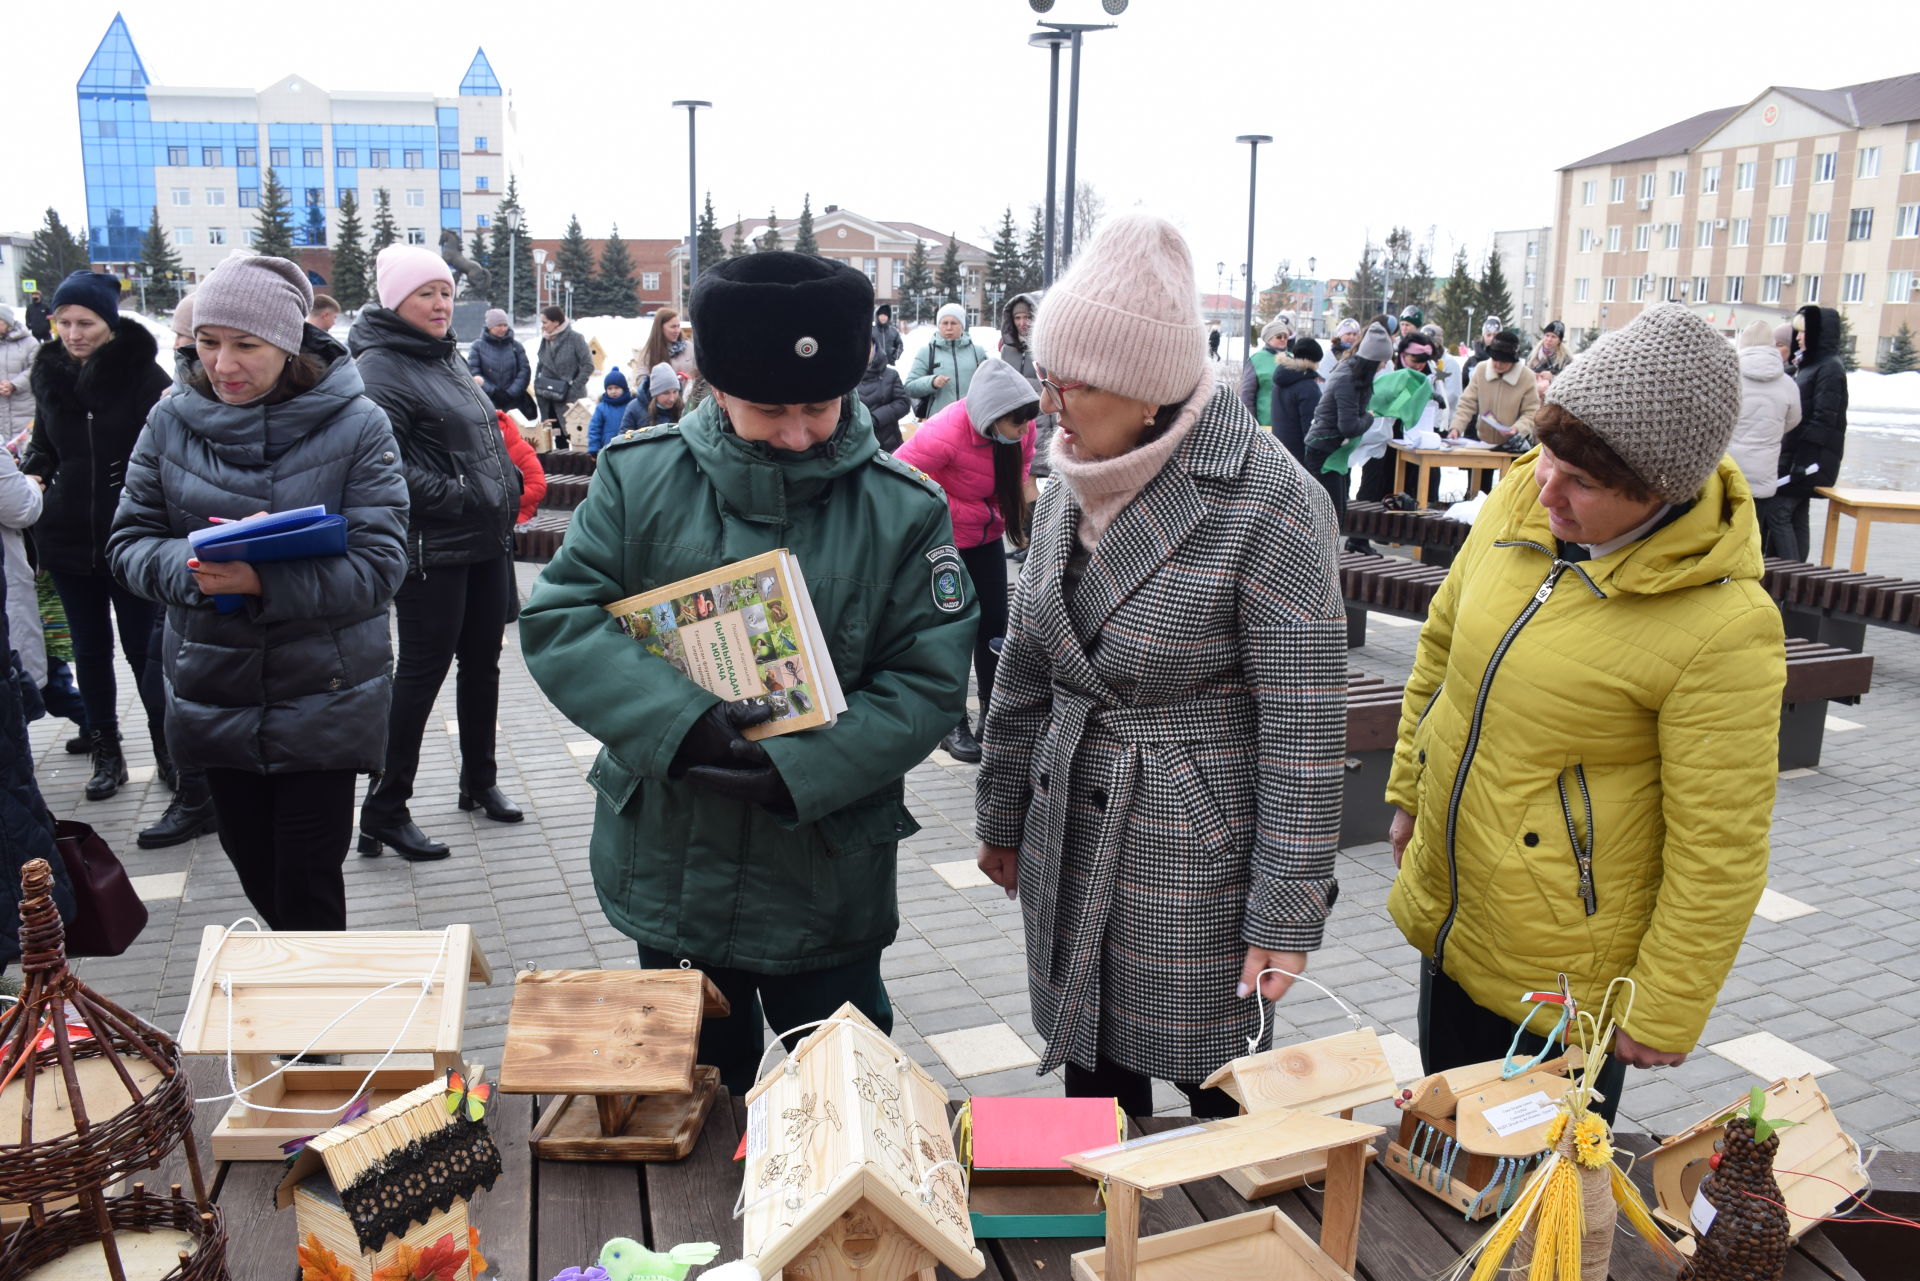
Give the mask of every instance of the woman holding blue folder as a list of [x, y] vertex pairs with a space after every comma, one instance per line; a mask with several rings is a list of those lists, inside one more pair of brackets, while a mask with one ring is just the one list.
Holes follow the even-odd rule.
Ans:
[[[391, 688], [388, 605], [405, 575], [408, 498], [396, 444], [381, 410], [365, 397], [358, 367], [339, 343], [304, 322], [313, 297], [304, 271], [283, 258], [235, 255], [220, 266], [194, 293], [195, 347], [180, 352], [183, 389], [156, 405], [133, 453], [107, 551], [115, 574], [137, 593], [166, 607], [167, 734], [177, 762], [206, 769], [222, 844], [254, 909], [273, 930], [346, 929], [343, 865], [352, 834], [357, 775], [382, 768]], [[187, 536], [224, 521], [312, 506], [345, 519], [345, 541], [295, 559], [214, 561], [196, 556]]]

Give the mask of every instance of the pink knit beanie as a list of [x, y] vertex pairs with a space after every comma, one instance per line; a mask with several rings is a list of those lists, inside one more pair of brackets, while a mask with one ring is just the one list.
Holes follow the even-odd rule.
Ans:
[[1190, 250], [1175, 226], [1153, 214], [1135, 212], [1114, 217], [1043, 296], [1032, 334], [1034, 361], [1053, 377], [1085, 381], [1096, 388], [1157, 405], [1181, 403], [1191, 395], [1207, 365], [1206, 331], [1199, 314], [1197, 289]]
[[438, 254], [422, 246], [395, 244], [380, 250], [376, 262], [376, 284], [380, 305], [391, 310], [409, 295], [426, 284], [436, 280], [445, 281], [451, 289], [455, 284], [451, 270]]

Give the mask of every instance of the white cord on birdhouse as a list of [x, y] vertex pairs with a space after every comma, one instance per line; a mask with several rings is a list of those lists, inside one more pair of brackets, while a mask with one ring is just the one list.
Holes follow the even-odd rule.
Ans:
[[[777, 1034], [774, 1043], [764, 1049], [753, 1076], [756, 1082], [764, 1076], [767, 1068], [767, 1055], [778, 1049], [785, 1050], [786, 1038], [811, 1029], [838, 1024], [859, 1028], [861, 1024], [850, 1018], [830, 1017], [804, 1023]], [[905, 1072], [911, 1062], [896, 1050], [895, 1071]], [[791, 1051], [788, 1051], [788, 1062], [791, 1070]]]
[[958, 1160], [950, 1158], [939, 1161], [929, 1167], [920, 1181], [917, 1191], [917, 1199], [924, 1203], [930, 1202], [933, 1176], [943, 1167], [951, 1166], [960, 1171], [964, 1179], [965, 1170]]
[[[277, 1069], [242, 1087], [235, 1076], [233, 1036], [233, 1001], [231, 973], [223, 973], [215, 984], [227, 998], [225, 1014], [226, 1042], [224, 1064], [229, 1093], [197, 1098], [199, 1103], [239, 1100], [249, 1108], [268, 1113], [296, 1115], [338, 1115], [366, 1092], [377, 1075], [397, 1052], [430, 991], [445, 957], [449, 934], [443, 930], [434, 963], [425, 974], [393, 981], [362, 996], [314, 1034], [298, 1053], [285, 1059]], [[287, 1108], [256, 1103], [249, 1096], [249, 1092], [282, 1075], [321, 1042], [333, 1029], [374, 998], [416, 982], [421, 989], [405, 1019], [395, 1032], [393, 1042], [341, 1105], [323, 1108]], [[213, 954], [217, 956], [230, 935], [243, 923], [252, 923], [260, 933], [260, 923], [252, 917], [242, 917], [227, 928]], [[182, 1036], [192, 1011], [191, 993], [188, 1008], [182, 1020]]]
[[1265, 1040], [1268, 1003], [1260, 996], [1260, 985], [1268, 974], [1282, 974], [1313, 986], [1335, 1002], [1357, 1029], [1363, 1026], [1363, 1018], [1357, 1011], [1326, 986], [1307, 976], [1278, 967], [1269, 967], [1260, 971], [1248, 994], [1257, 1001], [1259, 1023], [1256, 1035], [1247, 1040], [1249, 1054], [1258, 1053], [1260, 1044]]

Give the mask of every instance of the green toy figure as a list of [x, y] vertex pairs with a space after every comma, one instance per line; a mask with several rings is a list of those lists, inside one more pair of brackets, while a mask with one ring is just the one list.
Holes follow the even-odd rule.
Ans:
[[692, 1265], [709, 1263], [720, 1253], [717, 1244], [703, 1242], [678, 1245], [665, 1254], [650, 1251], [631, 1238], [614, 1238], [603, 1246], [598, 1262], [609, 1281], [684, 1281]]

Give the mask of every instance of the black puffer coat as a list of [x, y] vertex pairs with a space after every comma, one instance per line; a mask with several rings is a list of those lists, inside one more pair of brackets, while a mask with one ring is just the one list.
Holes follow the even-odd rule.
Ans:
[[158, 347], [151, 333], [132, 317], [121, 317], [113, 327], [115, 336], [82, 365], [58, 341], [44, 344], [34, 361], [30, 381], [38, 412], [21, 470], [46, 482], [43, 512], [32, 532], [41, 566], [71, 574], [108, 574], [107, 542], [129, 459], [150, 410], [172, 381], [157, 362]]
[[1305, 441], [1312, 424], [1321, 395], [1316, 362], [1304, 360], [1282, 353], [1276, 359], [1270, 401], [1270, 415], [1273, 433], [1293, 457], [1304, 465], [1306, 460]]
[[874, 434], [881, 448], [890, 452], [899, 450], [902, 440], [899, 423], [909, 410], [910, 402], [897, 372], [882, 352], [875, 352], [857, 387], [857, 396], [867, 408], [873, 423]]
[[[384, 413], [364, 395], [360, 370], [339, 343], [309, 326], [305, 350], [328, 364], [328, 373], [315, 389], [277, 405], [232, 406], [186, 386], [158, 403], [131, 461], [110, 545], [114, 570], [137, 594], [166, 604], [167, 731], [174, 758], [182, 764], [265, 773], [382, 768], [391, 684], [388, 603], [404, 579], [407, 481]], [[234, 613], [220, 614], [187, 573], [187, 533], [207, 527], [211, 516], [232, 518], [317, 504], [348, 519], [348, 549], [345, 555], [255, 564], [263, 590]]]
[[411, 510], [407, 538], [407, 569], [412, 574], [438, 567], [481, 563], [512, 552], [512, 526], [518, 509], [523, 476], [507, 455], [496, 414], [459, 358], [453, 337], [433, 338], [383, 307], [364, 309], [350, 331], [349, 342], [365, 385], [365, 395], [386, 412], [404, 464]]
[[1322, 463], [1346, 441], [1362, 435], [1372, 425], [1373, 417], [1367, 408], [1379, 362], [1351, 355], [1334, 368], [1322, 388], [1305, 440], [1305, 461], [1310, 472], [1317, 474]]
[[467, 364], [471, 374], [485, 380], [481, 388], [499, 410], [518, 408], [530, 418], [537, 412], [528, 393], [531, 380], [531, 366], [524, 347], [510, 332], [507, 338], [497, 338], [485, 332], [470, 345]]
[[1804, 353], [1795, 379], [1801, 399], [1802, 422], [1782, 439], [1779, 475], [1790, 478], [1777, 490], [1780, 495], [1809, 498], [1817, 487], [1835, 485], [1843, 457], [1849, 398], [1847, 373], [1840, 354], [1840, 317], [1835, 309], [1811, 305], [1800, 308], [1798, 314], [1804, 318], [1806, 339]]

